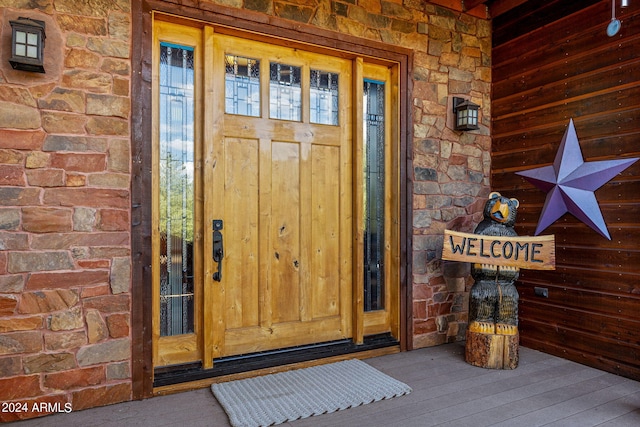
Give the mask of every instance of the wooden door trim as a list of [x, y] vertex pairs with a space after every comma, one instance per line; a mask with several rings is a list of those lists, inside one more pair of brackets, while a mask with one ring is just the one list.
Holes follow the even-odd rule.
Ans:
[[408, 202], [412, 189], [412, 183], [407, 170], [411, 170], [411, 95], [412, 85], [411, 78], [413, 59], [413, 50], [338, 33], [309, 25], [277, 18], [256, 12], [213, 5], [208, 11], [158, 0], [144, 0], [132, 3], [132, 85], [131, 94], [133, 114], [131, 120], [131, 166], [132, 182], [131, 187], [132, 211], [131, 216], [132, 298], [132, 384], [134, 400], [153, 396], [153, 340], [151, 327], [153, 311], [152, 275], [151, 268], [151, 177], [149, 173], [151, 166], [152, 102], [151, 98], [152, 34], [154, 12], [160, 12], [168, 19], [179, 21], [187, 18], [191, 24], [194, 20], [223, 26], [227, 31], [249, 31], [267, 38], [273, 37], [290, 43], [295, 40], [306, 39], [307, 43], [297, 42], [306, 46], [317, 45], [348, 57], [363, 56], [397, 62], [399, 69], [399, 106], [398, 126], [399, 146], [397, 150], [399, 165], [397, 180], [399, 184], [399, 233], [398, 264], [400, 307], [400, 345], [402, 350], [411, 349], [411, 305], [412, 295], [410, 283], [411, 271], [410, 261], [412, 212]]

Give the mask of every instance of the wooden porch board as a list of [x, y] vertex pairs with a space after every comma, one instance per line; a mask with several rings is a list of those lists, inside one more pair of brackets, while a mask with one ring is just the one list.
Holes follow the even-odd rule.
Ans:
[[[640, 382], [635, 381], [520, 346], [520, 362], [518, 368], [513, 370], [484, 369], [467, 364], [464, 360], [464, 342], [446, 345], [371, 358], [366, 361], [378, 369], [411, 386], [414, 392], [406, 396], [320, 416], [283, 424], [292, 427], [318, 426], [322, 427], [358, 425], [416, 427], [439, 426], [506, 426], [619, 427], [640, 425]], [[229, 426], [227, 417], [208, 388], [144, 400], [20, 422], [18, 426], [92, 425], [99, 419], [103, 426], [120, 426], [124, 424], [151, 425]]]

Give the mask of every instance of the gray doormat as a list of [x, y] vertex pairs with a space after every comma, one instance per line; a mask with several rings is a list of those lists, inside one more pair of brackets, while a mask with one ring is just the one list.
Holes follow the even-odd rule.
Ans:
[[256, 427], [277, 425], [285, 422], [333, 412], [381, 400], [409, 394], [412, 390], [409, 386], [388, 376], [362, 361], [355, 359], [335, 363], [212, 385], [212, 391], [225, 410], [233, 427]]

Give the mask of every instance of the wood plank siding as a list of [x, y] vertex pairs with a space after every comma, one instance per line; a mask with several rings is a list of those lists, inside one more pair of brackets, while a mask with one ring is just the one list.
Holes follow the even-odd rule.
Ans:
[[[611, 19], [611, 0], [597, 1], [572, 1], [528, 2], [494, 19], [492, 109], [492, 189], [520, 200], [519, 216], [516, 228], [519, 235], [533, 235], [546, 195], [518, 176], [516, 172], [552, 164], [569, 120], [573, 119], [584, 158], [586, 162], [636, 157], [640, 155], [640, 4], [634, 1], [626, 8], [617, 7], [617, 16], [622, 22], [622, 29], [615, 37], [608, 37], [605, 30]], [[556, 235], [556, 271], [522, 270], [519, 281], [521, 344], [635, 379], [640, 378], [640, 162], [636, 162], [595, 192], [611, 237], [607, 240], [568, 213], [541, 233]], [[535, 296], [534, 287], [548, 288], [548, 298]]]

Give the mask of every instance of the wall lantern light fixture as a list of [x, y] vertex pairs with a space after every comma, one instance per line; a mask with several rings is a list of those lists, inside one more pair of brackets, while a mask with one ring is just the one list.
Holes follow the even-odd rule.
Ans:
[[453, 109], [455, 120], [455, 130], [464, 131], [479, 129], [478, 120], [479, 114], [478, 116], [479, 105], [463, 98], [453, 97]]
[[14, 21], [10, 21], [12, 28], [12, 55], [9, 61], [13, 69], [25, 71], [44, 73], [44, 57], [45, 23], [42, 21], [21, 17]]

